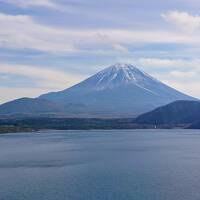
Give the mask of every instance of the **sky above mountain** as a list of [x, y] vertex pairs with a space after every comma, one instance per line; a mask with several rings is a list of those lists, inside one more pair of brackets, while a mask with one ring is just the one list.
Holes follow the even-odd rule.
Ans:
[[200, 73], [200, 5], [199, 0], [170, 0], [166, 1], [156, 0], [103, 0], [99, 1], [89, 0], [0, 0], [0, 95], [0, 103], [23, 96], [34, 97], [46, 92], [61, 90], [67, 88], [102, 69], [117, 62], [131, 63], [173, 87], [186, 93], [200, 98], [200, 81], [199, 77]]

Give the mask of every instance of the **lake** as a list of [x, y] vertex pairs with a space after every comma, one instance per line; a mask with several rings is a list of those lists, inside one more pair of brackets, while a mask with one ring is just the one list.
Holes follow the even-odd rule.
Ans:
[[113, 130], [111, 131], [46, 131], [35, 133], [20, 133], [0, 135], [0, 200], [200, 200], [200, 131], [196, 130]]

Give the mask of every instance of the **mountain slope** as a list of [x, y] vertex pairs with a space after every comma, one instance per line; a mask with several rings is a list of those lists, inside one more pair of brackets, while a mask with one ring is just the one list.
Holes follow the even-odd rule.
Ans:
[[126, 118], [138, 116], [140, 114], [152, 110], [157, 107], [170, 103], [177, 100], [193, 100], [195, 99], [182, 93], [170, 87], [155, 79], [149, 75], [135, 67], [129, 64], [120, 64], [120, 63], [109, 67], [99, 72], [93, 76], [72, 87], [59, 92], [55, 92], [42, 95], [39, 97], [34, 99], [28, 98], [24, 98], [9, 102], [0, 106], [0, 114], [30, 113], [53, 113], [64, 114], [65, 117], [103, 117], [120, 118], [124, 117]]
[[74, 86], [63, 91], [45, 94], [39, 97], [45, 99], [59, 103], [64, 104], [68, 107], [68, 113], [78, 113], [79, 115], [84, 114], [97, 117], [133, 117], [137, 115], [151, 110], [159, 106], [178, 100], [193, 100], [193, 98], [186, 95], [160, 82], [144, 72], [133, 66], [129, 64], [117, 64], [107, 68], [103, 70], [91, 77]]
[[10, 102], [0, 105], [0, 114], [19, 114], [42, 113], [54, 112], [58, 112], [62, 110], [62, 107], [61, 107], [55, 103], [45, 99], [33, 98], [22, 98], [20, 99], [14, 100]]
[[177, 101], [158, 108], [150, 112], [144, 114], [138, 117], [134, 122], [140, 124], [145, 124], [160, 125], [167, 124], [171, 125], [180, 124], [188, 124], [193, 123], [200, 120], [200, 102], [198, 101]]

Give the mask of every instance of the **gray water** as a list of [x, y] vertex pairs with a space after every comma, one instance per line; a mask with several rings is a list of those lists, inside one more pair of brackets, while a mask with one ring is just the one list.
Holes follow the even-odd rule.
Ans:
[[0, 199], [3, 200], [200, 200], [200, 131], [188, 130], [131, 130], [127, 131], [121, 130], [119, 131], [50, 131], [35, 133], [30, 133], [10, 134], [0, 135]]

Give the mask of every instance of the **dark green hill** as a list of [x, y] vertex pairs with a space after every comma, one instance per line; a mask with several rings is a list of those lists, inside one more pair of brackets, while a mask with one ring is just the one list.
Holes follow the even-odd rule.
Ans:
[[193, 123], [189, 126], [188, 125], [188, 129], [200, 129], [200, 120], [198, 121], [197, 121]]
[[154, 110], [144, 114], [141, 115], [133, 121], [136, 123], [139, 124], [145, 124], [162, 125], [166, 124], [170, 125], [185, 124], [190, 124], [200, 120], [200, 102], [198, 101], [177, 101], [158, 108]]

